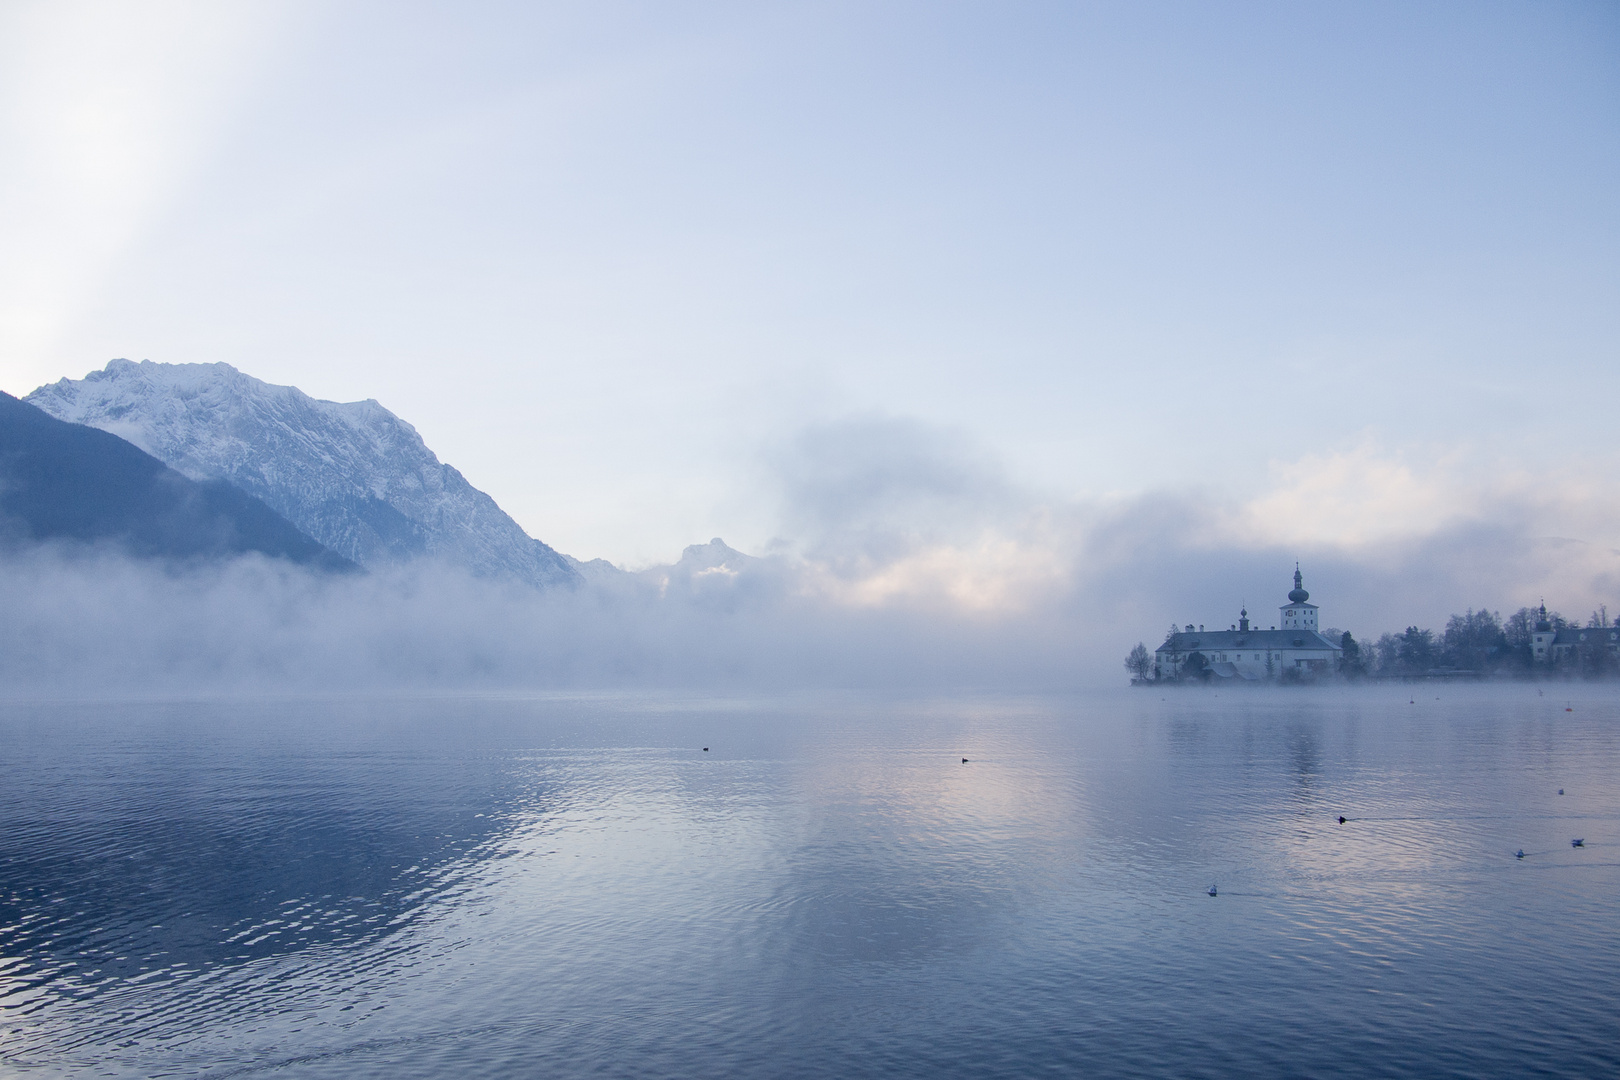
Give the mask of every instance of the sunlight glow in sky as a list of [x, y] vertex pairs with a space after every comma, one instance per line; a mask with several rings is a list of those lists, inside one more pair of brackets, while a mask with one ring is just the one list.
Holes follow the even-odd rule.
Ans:
[[1062, 577], [1047, 538], [1069, 517], [1158, 492], [1214, 501], [1225, 533], [1264, 544], [1391, 544], [1539, 501], [1553, 533], [1613, 547], [1620, 333], [1620, 9], [1609, 3], [1256, 4], [283, 4], [13, 3], [0, 12], [0, 384], [12, 394], [122, 358], [216, 362], [332, 400], [377, 398], [536, 536], [571, 554], [643, 565], [718, 534], [744, 550], [824, 545], [852, 530], [783, 496], [803, 434], [868, 423], [959, 447], [973, 527], [917, 525], [916, 545], [852, 585], [851, 603], [931, 587], [993, 605], [1021, 580]]

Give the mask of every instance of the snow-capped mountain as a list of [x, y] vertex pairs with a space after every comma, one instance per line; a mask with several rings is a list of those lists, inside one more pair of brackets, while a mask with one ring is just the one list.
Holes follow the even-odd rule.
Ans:
[[623, 578], [633, 578], [638, 587], [655, 589], [659, 597], [684, 599], [710, 607], [723, 607], [770, 598], [780, 599], [792, 583], [781, 559], [754, 557], [735, 550], [718, 537], [705, 544], [687, 546], [675, 564], [650, 567], [632, 575], [619, 572]]
[[200, 481], [188, 478], [121, 438], [92, 427], [64, 422], [0, 391], [0, 546], [9, 551], [39, 543], [82, 544], [118, 550], [133, 556], [190, 563], [256, 553], [330, 571], [353, 571], [359, 568], [314, 541], [261, 501], [220, 479]]
[[222, 479], [259, 498], [321, 544], [361, 565], [375, 567], [428, 555], [486, 576], [511, 577], [539, 586], [580, 581], [571, 561], [525, 533], [489, 496], [473, 487], [456, 469], [439, 461], [413, 427], [373, 400], [341, 404], [312, 398], [296, 388], [266, 384], [223, 363], [171, 365], [118, 359], [82, 380], [64, 379], [37, 389], [24, 399], [58, 419], [98, 428], [128, 440], [188, 477], [199, 480]]

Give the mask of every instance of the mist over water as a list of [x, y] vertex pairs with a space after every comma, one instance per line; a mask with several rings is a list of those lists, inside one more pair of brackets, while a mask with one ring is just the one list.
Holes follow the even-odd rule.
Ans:
[[593, 571], [579, 588], [531, 589], [425, 560], [346, 577], [315, 573], [256, 555], [218, 562], [172, 563], [129, 559], [112, 550], [45, 546], [0, 553], [0, 695], [28, 696], [362, 691], [681, 687], [737, 692], [839, 687], [1029, 691], [1119, 685], [1124, 655], [1137, 640], [1155, 646], [1169, 623], [1223, 626], [1246, 604], [1258, 626], [1272, 622], [1300, 555], [1323, 622], [1366, 641], [1413, 624], [1438, 628], [1464, 607], [1510, 611], [1542, 600], [1577, 617], [1612, 600], [1620, 575], [1609, 549], [1537, 538], [1524, 515], [1513, 529], [1479, 524], [1363, 547], [1300, 544], [1266, 547], [1233, 537], [1220, 509], [1186, 499], [1147, 497], [1107, 508], [1043, 507], [994, 487], [995, 473], [932, 452], [840, 469], [794, 463], [800, 542], [756, 557], [713, 544], [696, 545], [675, 563], [634, 572]]
[[933, 697], [848, 693], [722, 699], [688, 693], [0, 705], [0, 865], [4, 865], [0, 1061], [35, 1075], [556, 1076], [1140, 1075], [1606, 1075], [1620, 1068], [1620, 787], [1620, 701], [1603, 686], [1475, 689]]
[[96, 552], [65, 555], [47, 550], [0, 561], [0, 602], [12, 615], [0, 628], [1, 693], [26, 696], [144, 693], [202, 695], [250, 690], [284, 693], [587, 687], [795, 688], [809, 686], [1062, 685], [1073, 681], [1072, 646], [1049, 615], [963, 613], [898, 606], [864, 610], [804, 594], [795, 578], [767, 564], [744, 577], [696, 575], [655, 583], [625, 575], [607, 585], [543, 591], [471, 576], [455, 569], [422, 562], [396, 572], [337, 577], [252, 557], [219, 564], [173, 567]]

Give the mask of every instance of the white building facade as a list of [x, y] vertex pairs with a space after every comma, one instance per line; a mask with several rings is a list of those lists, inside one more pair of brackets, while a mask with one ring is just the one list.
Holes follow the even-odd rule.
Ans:
[[[1586, 627], [1566, 626], [1562, 629], [1554, 629], [1543, 602], [1538, 609], [1538, 620], [1531, 635], [1532, 658], [1537, 664], [1555, 667], [1580, 663], [1583, 659], [1591, 666], [1612, 668], [1620, 665], [1620, 618], [1616, 618], [1614, 626]], [[1596, 664], [1601, 659], [1607, 659], [1607, 664]]]
[[1303, 587], [1301, 573], [1296, 565], [1293, 590], [1289, 592], [1286, 604], [1279, 606], [1279, 626], [1264, 630], [1251, 628], [1246, 609], [1241, 611], [1239, 622], [1229, 629], [1210, 631], [1188, 624], [1184, 631], [1172, 632], [1155, 652], [1155, 677], [1162, 680], [1197, 679], [1233, 679], [1249, 682], [1272, 680], [1312, 680], [1336, 673], [1343, 649], [1317, 632], [1319, 607], [1309, 602], [1309, 594]]

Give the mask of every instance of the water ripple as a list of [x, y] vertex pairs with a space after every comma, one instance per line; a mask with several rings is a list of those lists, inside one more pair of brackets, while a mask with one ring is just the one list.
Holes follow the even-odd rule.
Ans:
[[848, 697], [746, 704], [644, 699], [0, 707], [0, 1063], [35, 1075], [184, 1076], [857, 1076], [1612, 1075], [1620, 1071], [1620, 705], [1594, 690], [1573, 715], [1509, 690], [1426, 703], [1422, 716], [1379, 694], [912, 702]]

